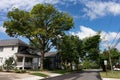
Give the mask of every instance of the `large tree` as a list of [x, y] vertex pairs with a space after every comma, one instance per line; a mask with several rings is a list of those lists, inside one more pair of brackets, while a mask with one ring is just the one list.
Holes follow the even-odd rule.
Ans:
[[93, 36], [92, 36], [85, 39], [84, 40], [84, 50], [86, 54], [85, 56], [85, 60], [87, 57], [88, 60], [93, 62], [99, 64], [100, 61], [99, 56], [100, 51], [99, 48], [100, 40], [101, 42], [100, 35], [98, 34]]
[[43, 64], [44, 54], [50, 50], [52, 45], [53, 45], [52, 42], [57, 36], [63, 34], [65, 30], [66, 31], [72, 28], [73, 26], [73, 18], [69, 15], [66, 13], [61, 12], [54, 8], [54, 6], [49, 4], [38, 4], [34, 6], [30, 12], [22, 10], [16, 8], [11, 11], [8, 12], [8, 21], [6, 21], [4, 22], [4, 26], [6, 29], [7, 34], [10, 36], [15, 37], [19, 36], [23, 36], [27, 38], [32, 42], [34, 46], [40, 50], [41, 56], [41, 70], [43, 70]]
[[64, 36], [61, 41], [62, 42], [58, 41], [60, 42], [58, 47], [60, 47], [58, 49], [60, 54], [63, 65], [69, 64], [70, 62], [71, 66], [71, 70], [72, 69], [72, 65], [73, 63], [76, 64], [76, 65], [78, 69], [79, 59], [82, 55], [82, 40], [80, 40], [77, 36], [73, 36], [69, 35], [70, 36]]

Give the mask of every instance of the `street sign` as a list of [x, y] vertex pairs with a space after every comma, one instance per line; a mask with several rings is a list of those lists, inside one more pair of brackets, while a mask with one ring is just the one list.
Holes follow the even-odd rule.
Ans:
[[104, 60], [104, 65], [107, 65], [107, 60]]

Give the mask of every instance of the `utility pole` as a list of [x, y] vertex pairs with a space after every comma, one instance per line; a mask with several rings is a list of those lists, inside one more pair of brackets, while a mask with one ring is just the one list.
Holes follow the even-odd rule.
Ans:
[[113, 70], [111, 57], [110, 47], [108, 41], [106, 41], [107, 46], [108, 50], [108, 55], [110, 67], [110, 69], [112, 72], [113, 74]]
[[110, 66], [111, 71], [113, 72], [112, 64], [111, 57], [110, 46], [108, 46], [108, 54]]

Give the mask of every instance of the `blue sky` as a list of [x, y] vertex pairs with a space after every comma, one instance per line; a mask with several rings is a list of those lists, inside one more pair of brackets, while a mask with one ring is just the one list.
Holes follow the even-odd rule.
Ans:
[[[109, 43], [112, 42], [117, 35], [117, 36], [116, 41], [119, 37], [120, 39], [120, 32], [118, 35], [117, 34], [119, 30], [120, 30], [120, 1], [118, 0], [1, 0], [0, 3], [0, 39], [10, 39], [10, 38], [5, 32], [5, 28], [2, 27], [4, 21], [7, 20], [7, 12], [11, 10], [12, 10], [12, 8], [16, 7], [23, 10], [30, 11], [32, 7], [36, 4], [41, 3], [49, 3], [54, 5], [59, 11], [66, 12], [72, 16], [73, 16], [75, 25], [73, 26], [75, 27], [68, 32], [73, 35], [77, 35], [80, 39], [84, 39], [83, 38], [95, 35], [98, 31], [102, 31], [101, 36], [102, 41], [101, 46], [102, 48], [106, 46], [106, 42], [108, 42], [109, 45], [113, 45], [116, 43], [114, 42], [113, 44]], [[20, 37], [18, 38], [28, 43], [28, 40], [22, 37]], [[120, 51], [120, 43], [115, 47], [118, 48]]]

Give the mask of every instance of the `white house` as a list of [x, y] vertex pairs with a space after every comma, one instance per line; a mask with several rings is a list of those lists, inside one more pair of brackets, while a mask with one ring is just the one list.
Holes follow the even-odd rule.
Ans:
[[12, 39], [10, 40], [0, 40], [0, 66], [4, 65], [6, 59], [8, 59], [10, 57], [14, 57], [14, 58], [16, 62], [16, 67], [21, 69], [28, 68], [34, 68], [32, 69], [38, 68], [39, 64], [39, 60], [40, 56], [36, 54], [35, 55], [31, 49], [33, 48], [30, 48], [27, 44], [22, 41], [18, 39]]

